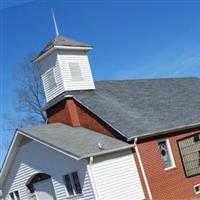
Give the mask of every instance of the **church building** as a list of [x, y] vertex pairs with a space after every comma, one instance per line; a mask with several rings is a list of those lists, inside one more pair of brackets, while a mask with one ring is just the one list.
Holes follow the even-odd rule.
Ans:
[[169, 199], [183, 199], [195, 197], [200, 194], [200, 78], [174, 78], [139, 80], [116, 80], [94, 81], [88, 57], [88, 53], [93, 47], [87, 44], [58, 35], [43, 49], [33, 61], [39, 68], [44, 88], [46, 100], [46, 105], [43, 109], [47, 112], [47, 124], [29, 128], [17, 129], [2, 169], [0, 179], [0, 188], [2, 188], [4, 200], [25, 200], [29, 199], [48, 200], [80, 199], [87, 200], [95, 199], [100, 200], [131, 200], [154, 199], [158, 200]]

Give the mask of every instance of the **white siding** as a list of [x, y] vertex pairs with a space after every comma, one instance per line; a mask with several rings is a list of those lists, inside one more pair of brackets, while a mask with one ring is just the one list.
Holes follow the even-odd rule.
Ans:
[[[86, 52], [76, 51], [59, 51], [58, 57], [63, 77], [65, 89], [66, 91], [75, 90], [85, 90], [94, 89], [94, 84], [92, 75], [89, 62], [88, 57]], [[70, 69], [69, 67], [69, 63], [77, 63], [79, 64], [83, 80], [79, 81], [73, 81], [71, 75]]]
[[16, 156], [3, 188], [3, 194], [6, 200], [10, 199], [9, 198], [9, 193], [13, 191], [18, 190], [22, 200], [27, 200], [28, 198], [27, 193], [27, 189], [25, 185], [29, 178], [36, 173], [41, 172], [49, 174], [52, 178], [52, 182], [54, 187], [57, 200], [62, 200], [67, 199], [66, 194], [66, 189], [64, 184], [64, 180], [63, 176], [74, 171], [78, 171], [79, 175], [80, 182], [82, 186], [83, 190], [83, 195], [72, 199], [94, 199], [93, 192], [88, 174], [87, 167], [87, 161], [85, 160], [81, 161], [77, 161], [68, 157], [45, 146], [34, 141], [31, 141], [21, 146]]
[[98, 195], [100, 200], [118, 200], [116, 199], [125, 200], [140, 200], [145, 198], [142, 188], [139, 176], [134, 159], [133, 155], [131, 151], [124, 151], [122, 152], [113, 154], [102, 157], [98, 157], [94, 159], [94, 164], [91, 165], [91, 169], [93, 176]]
[[[40, 74], [41, 74], [43, 84], [46, 98], [47, 102], [48, 102], [60, 94], [64, 92], [64, 85], [63, 78], [61, 72], [61, 70], [59, 64], [57, 55], [57, 51], [54, 52], [54, 53], [46, 57], [39, 63]], [[53, 69], [55, 77], [56, 85], [57, 86], [51, 89], [48, 86], [47, 74], [49, 70], [50, 70]]]
[[[93, 89], [95, 88], [93, 79], [87, 54], [87, 52], [83, 51], [65, 51], [61, 50], [57, 51], [57, 50], [51, 54], [46, 57], [39, 62], [40, 73], [41, 75], [45, 93], [46, 99], [47, 103], [48, 102], [56, 97], [65, 91], [82, 90], [88, 90]], [[69, 65], [70, 63], [74, 63], [79, 64], [82, 77], [83, 78], [79, 81], [75, 81], [72, 79]], [[55, 76], [56, 83], [56, 87], [52, 88], [48, 88], [48, 81], [47, 74], [49, 70], [50, 70], [53, 69]]]

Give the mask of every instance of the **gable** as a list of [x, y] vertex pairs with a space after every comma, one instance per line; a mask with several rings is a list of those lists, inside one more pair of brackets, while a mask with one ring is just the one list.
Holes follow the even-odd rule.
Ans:
[[26, 134], [19, 131], [16, 131], [15, 135], [14, 135], [13, 139], [9, 148], [9, 150], [3, 163], [0, 175], [0, 188], [2, 188], [5, 180], [11, 168], [16, 156], [17, 156], [18, 152], [23, 146], [27, 145], [32, 142], [34, 141], [42, 145], [43, 145], [48, 148], [53, 149], [53, 151], [58, 151], [58, 152], [73, 158], [74, 159], [78, 159], [78, 158], [73, 156], [73, 155], [68, 154], [65, 152], [58, 149], [54, 148], [48, 144], [41, 141], [30, 136], [26, 135]]
[[[75, 160], [85, 159], [91, 156], [101, 155], [132, 148], [134, 145], [129, 145], [124, 142], [115, 139], [107, 136], [102, 135], [90, 130], [79, 127], [74, 128], [63, 124], [57, 123], [58, 124], [53, 124], [37, 126], [32, 128], [28, 128], [16, 131], [15, 135], [8, 153], [4, 162], [0, 176], [1, 176], [0, 181], [0, 188], [3, 184], [9, 171], [13, 161], [19, 149], [24, 145], [29, 144], [29, 140], [22, 138], [28, 138], [46, 147], [62, 154]], [[99, 148], [99, 142], [103, 148]]]
[[50, 148], [36, 141], [32, 140], [27, 143], [23, 143], [18, 150], [13, 161], [8, 174], [7, 173], [6, 179], [3, 186], [3, 193], [5, 198], [11, 191], [17, 191], [18, 189], [21, 199], [28, 199], [27, 194], [28, 196], [26, 185], [31, 177], [38, 173], [45, 173], [50, 175], [55, 191], [57, 199], [66, 199], [66, 194], [64, 180], [64, 175], [70, 173], [74, 171], [78, 171], [81, 182], [85, 195], [89, 195], [93, 199], [92, 193], [92, 189], [90, 183], [86, 166], [88, 161], [84, 160], [78, 161], [73, 159]]

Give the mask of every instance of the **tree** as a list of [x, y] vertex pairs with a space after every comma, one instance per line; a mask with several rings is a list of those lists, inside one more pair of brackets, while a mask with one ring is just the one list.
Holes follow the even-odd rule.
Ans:
[[15, 73], [14, 78], [16, 82], [16, 88], [14, 88], [14, 95], [13, 101], [15, 112], [15, 114], [6, 113], [5, 116], [6, 122], [9, 122], [9, 124], [12, 124], [16, 127], [14, 128], [18, 127], [31, 126], [43, 123], [45, 123], [47, 119], [44, 111], [42, 111], [42, 107], [44, 106], [45, 102], [45, 98], [42, 85], [38, 67], [30, 61], [32, 60], [34, 56], [30, 55], [26, 57], [25, 57], [21, 63], [18, 67]]

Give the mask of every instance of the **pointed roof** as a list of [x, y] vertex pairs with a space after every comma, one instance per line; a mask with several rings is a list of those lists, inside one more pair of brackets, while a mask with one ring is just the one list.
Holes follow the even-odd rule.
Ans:
[[88, 44], [80, 42], [76, 40], [62, 36], [63, 35], [58, 35], [48, 43], [44, 49], [43, 47], [43, 50], [35, 57], [37, 58], [34, 58], [33, 62], [35, 61], [41, 56], [47, 52], [51, 49], [56, 46], [63, 47], [76, 47], [74, 48], [78, 47], [87, 48], [92, 48], [92, 46]]

